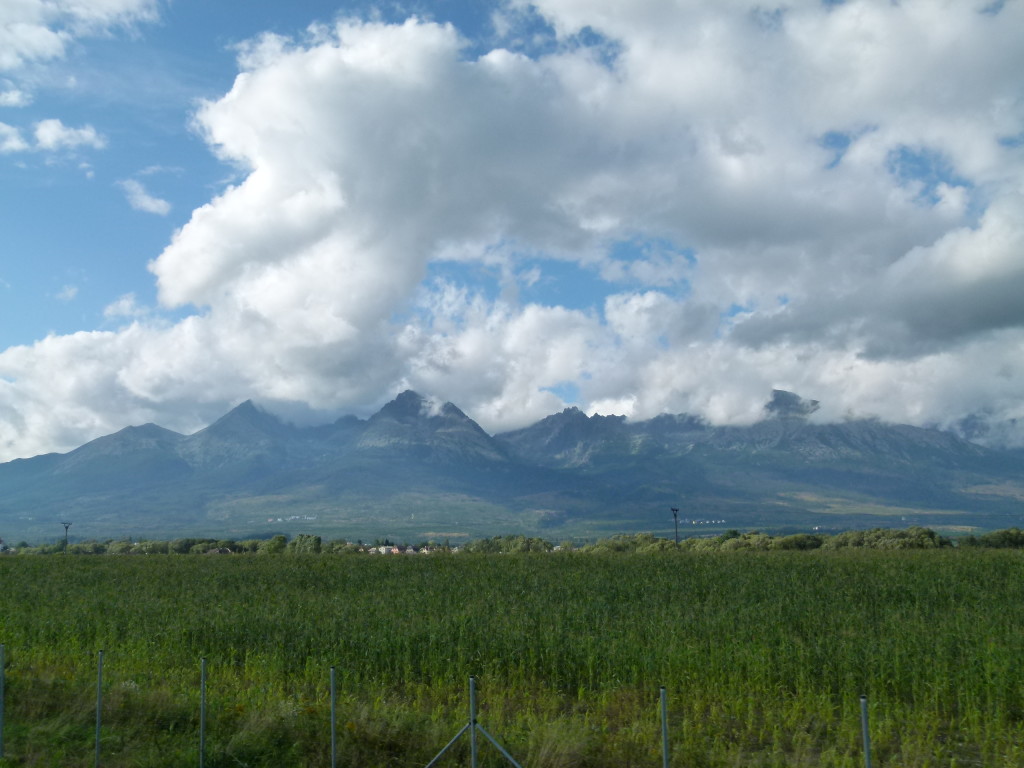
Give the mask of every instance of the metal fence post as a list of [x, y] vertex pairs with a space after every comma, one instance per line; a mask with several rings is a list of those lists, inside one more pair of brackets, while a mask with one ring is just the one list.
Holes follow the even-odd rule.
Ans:
[[206, 710], [206, 658], [202, 656], [201, 661], [200, 700], [200, 713], [199, 754], [199, 768], [203, 768], [205, 759], [205, 740]]
[[4, 759], [4, 725], [5, 677], [5, 645], [0, 643], [0, 759]]
[[477, 720], [475, 677], [470, 676], [470, 719], [428, 764], [425, 768], [433, 768], [441, 758], [458, 740], [466, 731], [470, 731], [471, 745], [471, 768], [477, 768], [477, 741], [476, 732], [479, 731], [499, 752], [505, 760], [515, 768], [522, 768], [508, 752]]
[[474, 675], [469, 678], [470, 710], [470, 721], [471, 768], [478, 768], [477, 718], [476, 699], [476, 681]]
[[95, 737], [95, 752], [94, 765], [98, 768], [100, 761], [100, 741], [102, 714], [102, 687], [103, 665], [104, 651], [99, 649], [98, 656], [97, 689], [96, 698], [96, 714]]
[[336, 680], [335, 667], [330, 667], [330, 715], [331, 721], [330, 725], [331, 743], [331, 768], [336, 768], [337, 762], [337, 743], [336, 720]]
[[669, 747], [666, 688], [663, 685], [660, 689], [661, 718], [662, 738], [663, 764], [663, 768], [669, 768]]
[[863, 746], [864, 747], [865, 767], [871, 768], [871, 750], [869, 728], [867, 695], [861, 695], [860, 700]]

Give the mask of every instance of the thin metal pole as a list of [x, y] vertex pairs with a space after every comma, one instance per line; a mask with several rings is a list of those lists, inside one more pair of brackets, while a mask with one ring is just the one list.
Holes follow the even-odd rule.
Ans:
[[5, 690], [5, 645], [0, 643], [0, 759], [4, 759], [4, 712]]
[[104, 651], [99, 649], [98, 656], [97, 691], [96, 708], [95, 743], [95, 756], [94, 765], [98, 768], [100, 761], [100, 739], [102, 712], [102, 679]]
[[663, 758], [663, 768], [669, 768], [669, 747], [666, 688], [663, 685], [660, 689], [661, 720], [662, 736]]
[[869, 729], [867, 695], [860, 695], [861, 716], [865, 763], [865, 768], [871, 768], [871, 750]]
[[503, 757], [515, 768], [522, 768], [501, 744], [477, 722], [476, 689], [476, 682], [475, 677], [470, 676], [470, 719], [433, 759], [428, 764], [425, 768], [433, 768], [447, 751], [452, 747], [465, 732], [469, 730], [471, 742], [471, 768], [477, 768], [478, 754], [477, 730], [496, 747]]
[[331, 767], [336, 768], [337, 762], [336, 706], [336, 685], [335, 666], [330, 667], [330, 713], [331, 721], [330, 725], [331, 741]]
[[477, 716], [476, 701], [476, 684], [475, 677], [471, 676], [469, 681], [470, 685], [470, 733], [471, 755], [471, 768], [478, 768]]
[[203, 768], [205, 759], [205, 747], [206, 705], [206, 658], [202, 656], [201, 661], [200, 700], [200, 724], [199, 747], [199, 768]]

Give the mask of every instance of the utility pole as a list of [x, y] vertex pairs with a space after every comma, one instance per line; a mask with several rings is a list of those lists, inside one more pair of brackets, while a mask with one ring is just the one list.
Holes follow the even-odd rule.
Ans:
[[675, 526], [675, 544], [677, 548], [679, 544], [678, 517], [679, 509], [677, 508], [674, 507], [670, 508], [674, 518]]
[[66, 556], [68, 548], [68, 530], [72, 524], [71, 522], [61, 522], [65, 529], [65, 540], [63, 552]]

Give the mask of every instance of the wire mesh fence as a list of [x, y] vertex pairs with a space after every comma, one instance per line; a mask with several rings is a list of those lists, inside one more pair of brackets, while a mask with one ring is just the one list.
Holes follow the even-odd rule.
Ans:
[[[454, 745], [466, 736], [469, 741], [469, 764], [471, 768], [478, 768], [481, 744], [489, 744], [512, 768], [524, 768], [503, 744], [482, 725], [478, 717], [477, 678], [470, 675], [468, 682], [468, 720], [424, 767], [433, 768], [441, 765], [445, 757], [450, 756]], [[199, 659], [198, 721], [195, 763], [200, 768], [205, 768], [207, 753], [207, 661], [206, 657]], [[99, 650], [96, 655], [95, 720], [93, 763], [95, 768], [102, 764], [102, 747], [104, 740], [104, 650]], [[329, 743], [330, 767], [337, 768], [339, 756], [337, 725], [337, 704], [338, 698], [336, 670], [333, 666], [329, 669], [329, 734], [325, 734], [325, 740]], [[662, 768], [670, 768], [670, 722], [667, 690], [663, 685], [659, 690], [660, 751]], [[17, 755], [7, 755], [4, 735], [7, 728], [6, 698], [6, 646], [0, 643], [0, 760], [17, 759]], [[867, 696], [863, 694], [860, 698], [860, 716], [864, 764], [866, 768], [872, 768], [870, 733]]]

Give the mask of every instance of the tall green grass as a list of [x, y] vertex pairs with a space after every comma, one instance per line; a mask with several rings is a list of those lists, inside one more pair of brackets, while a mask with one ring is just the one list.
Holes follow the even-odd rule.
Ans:
[[[525, 766], [661, 766], [657, 687], [668, 687], [673, 766], [861, 766], [859, 695], [869, 695], [876, 766], [1013, 766], [1024, 759], [1024, 559], [1019, 552], [954, 550], [924, 552], [690, 553], [389, 557], [0, 557], [0, 639], [7, 647], [7, 752], [9, 765], [92, 766], [97, 649], [105, 649], [103, 766], [197, 765], [199, 658], [209, 659], [208, 766], [329, 765], [328, 668], [337, 668], [341, 765], [424, 766], [465, 722], [467, 677], [478, 675], [482, 721]], [[484, 747], [484, 766], [504, 764]]]

